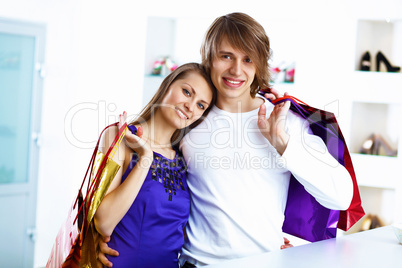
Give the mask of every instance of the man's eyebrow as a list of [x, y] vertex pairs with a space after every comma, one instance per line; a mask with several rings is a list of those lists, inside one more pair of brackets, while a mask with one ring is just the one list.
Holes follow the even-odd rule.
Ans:
[[233, 53], [228, 51], [220, 50], [219, 49], [218, 54], [229, 54], [233, 55]]

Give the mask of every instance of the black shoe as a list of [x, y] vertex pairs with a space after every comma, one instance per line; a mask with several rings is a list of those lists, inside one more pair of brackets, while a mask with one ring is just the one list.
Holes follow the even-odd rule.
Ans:
[[387, 72], [396, 72], [400, 71], [400, 67], [398, 66], [391, 66], [391, 65], [387, 59], [383, 54], [383, 53], [379, 51], [376, 56], [376, 70], [379, 71], [380, 67], [380, 62], [382, 61], [385, 65], [387, 69]]
[[369, 52], [368, 51], [364, 53], [361, 59], [360, 66], [360, 70], [363, 71], [370, 71], [371, 63], [371, 57]]

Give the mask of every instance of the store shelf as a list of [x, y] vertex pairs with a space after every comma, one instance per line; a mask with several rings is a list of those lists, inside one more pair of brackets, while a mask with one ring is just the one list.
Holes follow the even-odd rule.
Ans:
[[[380, 145], [377, 154], [388, 156], [395, 156], [394, 151], [398, 151], [400, 124], [401, 105], [397, 104], [354, 101], [352, 105], [351, 122], [351, 134], [349, 148], [352, 153], [360, 153], [364, 150], [367, 151], [371, 148], [375, 149], [374, 142]], [[375, 141], [371, 140], [374, 146], [370, 146], [370, 140], [372, 135], [375, 135]]]
[[[398, 208], [402, 201], [397, 195], [402, 189], [401, 177], [402, 167], [402, 146], [401, 142], [402, 132], [402, 101], [401, 97], [402, 89], [402, 72], [387, 72], [385, 65], [382, 61], [378, 72], [377, 69], [376, 55], [380, 50], [388, 60], [392, 66], [402, 66], [402, 20], [385, 19], [357, 19], [354, 65], [354, 71], [350, 77], [349, 89], [347, 98], [350, 102], [350, 122], [349, 147], [362, 199], [362, 204], [367, 214], [377, 215], [386, 223], [391, 223], [402, 215]], [[379, 135], [376, 139], [386, 141], [392, 150], [384, 151], [385, 146], [380, 150], [371, 154], [361, 154], [365, 140], [370, 145], [369, 138], [372, 134]], [[360, 71], [360, 65], [362, 56], [367, 50], [370, 54], [370, 71]], [[398, 152], [394, 157], [391, 152]]]
[[357, 181], [360, 186], [374, 187], [379, 188], [390, 189], [394, 189], [398, 186], [398, 182], [397, 182], [400, 171], [400, 160], [397, 158], [383, 156], [379, 156], [359, 154], [352, 153], [351, 156], [352, 160], [355, 170]]
[[[376, 56], [379, 51], [382, 52], [392, 65], [401, 66], [402, 62], [402, 51], [401, 47], [402, 43], [402, 20], [395, 20], [385, 19], [383, 20], [358, 20], [357, 25], [357, 31], [355, 63], [355, 69], [360, 71], [360, 63], [363, 55], [367, 50], [371, 56], [371, 66], [370, 71], [376, 71]], [[380, 63], [380, 71], [385, 72], [386, 70], [384, 65]]]

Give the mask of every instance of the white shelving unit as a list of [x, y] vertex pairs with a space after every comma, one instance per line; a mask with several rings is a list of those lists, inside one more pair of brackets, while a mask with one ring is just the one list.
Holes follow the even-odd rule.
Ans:
[[143, 91], [142, 106], [145, 106], [155, 94], [166, 75], [167, 71], [164, 67], [161, 75], [152, 75], [153, 65], [155, 61], [165, 57], [174, 57], [175, 45], [174, 40], [176, 32], [175, 30], [176, 26], [176, 21], [174, 18], [164, 17], [148, 17], [147, 22], [146, 48], [144, 66], [144, 86]]
[[[355, 61], [356, 63], [356, 70], [360, 70], [360, 64], [361, 56], [367, 51], [369, 51], [371, 58], [371, 66], [370, 71], [376, 71], [376, 54], [380, 51], [385, 55], [392, 65], [401, 66], [402, 64], [402, 52], [400, 48], [402, 47], [402, 20], [397, 20], [385, 19], [383, 20], [358, 20], [357, 24], [356, 57]], [[380, 63], [380, 71], [386, 71], [385, 67]]]
[[[384, 64], [380, 62], [380, 71], [376, 71], [376, 54], [380, 50], [393, 66], [402, 66], [402, 20], [373, 20], [363, 19], [357, 21], [356, 45], [355, 52], [355, 70], [351, 87], [355, 89], [349, 93], [351, 107], [349, 148], [352, 154], [352, 158], [362, 198], [363, 206], [367, 214], [376, 214], [387, 224], [402, 220], [402, 198], [401, 194], [402, 188], [402, 156], [401, 152], [402, 122], [402, 72], [393, 73], [387, 72]], [[371, 134], [380, 134], [398, 154], [394, 156], [387, 156], [383, 149], [378, 155], [362, 154], [361, 149], [363, 144]], [[370, 71], [360, 71], [361, 56], [367, 51], [371, 54], [371, 66]]]

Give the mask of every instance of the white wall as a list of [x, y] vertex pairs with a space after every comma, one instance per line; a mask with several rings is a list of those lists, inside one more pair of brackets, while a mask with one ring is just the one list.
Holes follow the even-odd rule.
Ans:
[[[205, 22], [196, 29], [206, 28], [214, 17], [235, 11], [247, 12], [264, 25], [271, 40], [275, 58], [294, 58], [297, 63], [296, 71], [297, 87], [295, 94], [307, 102], [320, 108], [337, 100], [342, 103], [342, 94], [347, 94], [350, 72], [354, 67], [354, 46], [356, 18], [379, 18], [401, 16], [396, 12], [402, 10], [401, 1], [381, 1], [381, 6], [373, 1], [323, 1], [319, 0], [297, 1], [217, 1], [207, 0], [196, 4], [190, 1], [163, 1], [157, 0], [138, 3], [131, 0], [99, 1], [93, 0], [12, 0], [0, 0], [0, 17], [36, 22], [43, 22], [47, 24], [46, 60], [48, 73], [44, 86], [42, 129], [43, 143], [41, 150], [38, 189], [37, 227], [38, 232], [35, 254], [35, 267], [44, 266], [58, 230], [72, 201], [88, 163], [94, 142], [102, 127], [115, 121], [115, 116], [125, 109], [130, 115], [139, 111], [142, 98], [146, 19], [147, 15], [158, 16], [179, 17], [184, 21], [198, 17]], [[181, 41], [179, 61], [193, 61], [198, 59], [199, 47], [199, 34], [192, 39], [191, 30], [183, 26], [182, 31], [188, 31], [189, 46], [186, 40]], [[340, 123], [347, 117], [348, 108], [340, 106], [327, 106], [337, 111]], [[344, 124], [344, 134], [348, 132], [348, 126]]]
[[45, 23], [47, 27], [46, 62], [48, 74], [44, 82], [44, 91], [42, 113], [42, 140], [38, 184], [37, 219], [37, 238], [35, 250], [35, 267], [44, 267], [59, 228], [64, 220], [85, 172], [91, 153], [95, 140], [101, 129], [107, 124], [116, 121], [115, 116], [119, 111], [137, 112], [141, 103], [143, 60], [146, 15], [131, 1], [84, 1], [72, 0], [66, 1], [56, 0], [16, 0], [10, 1], [0, 0], [0, 17], [19, 20]]
[[43, 136], [40, 156], [39, 179], [38, 177], [37, 241], [35, 251], [35, 266], [44, 265], [44, 260], [49, 253], [49, 246], [54, 239], [56, 230], [60, 224], [67, 208], [66, 200], [71, 200], [71, 194], [72, 186], [67, 183], [71, 180], [71, 169], [67, 168], [68, 161], [66, 157], [71, 157], [74, 152], [64, 138], [64, 116], [74, 102], [73, 85], [75, 59], [74, 50], [74, 21], [77, 11], [78, 1], [60, 1], [56, 2], [48, 0], [38, 1], [20, 0], [12, 1], [0, 0], [0, 17], [47, 24], [46, 60], [48, 75], [44, 82], [44, 90], [42, 116], [42, 132]]

